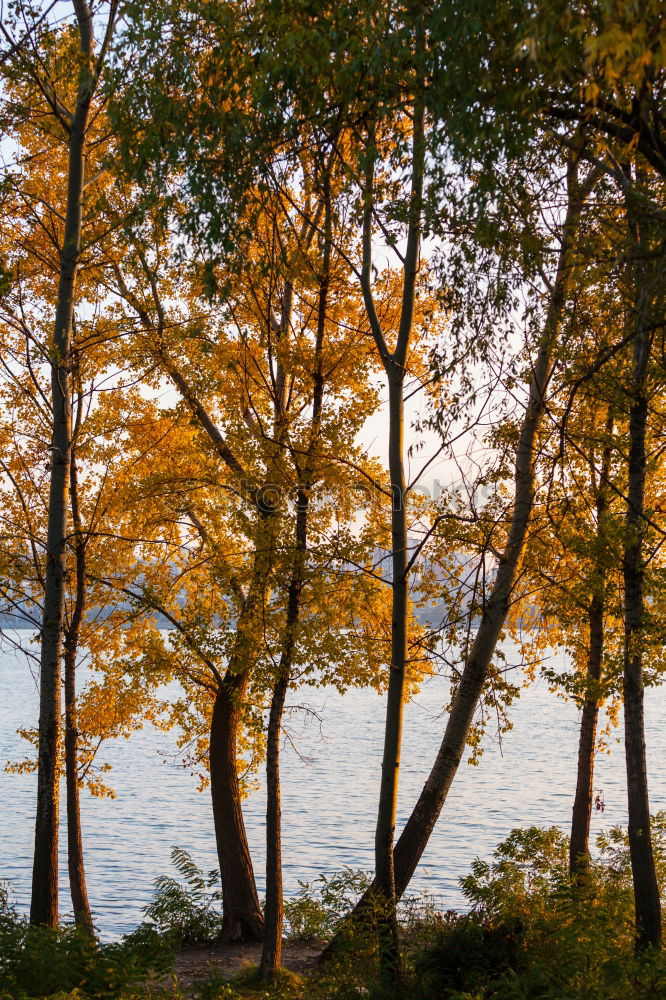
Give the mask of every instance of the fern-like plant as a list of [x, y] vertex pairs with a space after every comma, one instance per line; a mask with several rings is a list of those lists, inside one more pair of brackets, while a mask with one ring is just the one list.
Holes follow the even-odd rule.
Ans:
[[212, 870], [206, 873], [198, 867], [188, 852], [180, 847], [172, 847], [171, 860], [180, 878], [162, 875], [154, 880], [155, 894], [154, 900], [145, 909], [146, 917], [155, 924], [160, 932], [166, 935], [179, 945], [196, 945], [212, 943], [219, 939], [222, 926], [222, 916], [217, 905], [221, 900], [220, 878], [218, 870]]

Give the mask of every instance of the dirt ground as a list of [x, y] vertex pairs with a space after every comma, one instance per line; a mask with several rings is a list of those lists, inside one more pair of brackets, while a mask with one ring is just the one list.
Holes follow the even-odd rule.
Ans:
[[[186, 993], [209, 978], [212, 973], [216, 973], [224, 978], [230, 978], [250, 965], [259, 966], [261, 954], [261, 943], [236, 943], [225, 945], [214, 945], [203, 947], [183, 949], [177, 957], [174, 972], [181, 989]], [[300, 973], [312, 968], [321, 954], [321, 947], [314, 943], [284, 942], [283, 947], [282, 963], [285, 968]]]

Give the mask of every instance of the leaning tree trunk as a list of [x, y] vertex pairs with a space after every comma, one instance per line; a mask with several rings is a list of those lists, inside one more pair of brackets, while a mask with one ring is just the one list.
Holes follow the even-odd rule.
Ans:
[[645, 624], [643, 537], [645, 525], [646, 433], [648, 416], [647, 373], [650, 349], [650, 338], [645, 328], [646, 292], [643, 276], [636, 267], [635, 285], [636, 327], [633, 349], [633, 368], [630, 395], [628, 481], [625, 540], [623, 558], [625, 635], [623, 686], [628, 805], [628, 832], [634, 892], [637, 948], [661, 947], [661, 905], [652, 846], [644, 729], [644, 701], [642, 667], [642, 647]]
[[[400, 898], [407, 888], [431, 836], [462, 758], [467, 740], [504, 622], [521, 563], [534, 499], [534, 468], [537, 437], [545, 409], [545, 395], [567, 296], [572, 279], [575, 238], [584, 201], [596, 178], [596, 173], [591, 174], [582, 187], [578, 184], [575, 160], [569, 166], [568, 191], [569, 198], [556, 276], [552, 290], [542, 338], [532, 376], [527, 405], [516, 450], [515, 473], [515, 493], [507, 544], [499, 562], [495, 579], [489, 598], [485, 603], [473, 646], [464, 666], [452, 703], [442, 742], [428, 778], [394, 849], [395, 897]], [[374, 893], [374, 884], [355, 907], [352, 919], [364, 913]], [[329, 957], [337, 948], [340, 938], [336, 935], [324, 954]]]
[[[67, 802], [68, 867], [71, 897], [75, 921], [78, 926], [89, 934], [93, 934], [93, 923], [88, 897], [85, 873], [80, 808], [79, 767], [78, 757], [79, 737], [77, 722], [76, 672], [81, 623], [84, 615], [86, 600], [86, 542], [82, 529], [79, 506], [77, 470], [74, 446], [72, 447], [70, 471], [70, 486], [72, 517], [75, 534], [76, 593], [70, 624], [65, 634], [65, 765]], [[82, 412], [79, 404], [78, 418]]]
[[542, 340], [534, 366], [527, 405], [516, 450], [515, 471], [515, 493], [507, 544], [500, 559], [491, 593], [484, 606], [476, 636], [452, 702], [449, 718], [441, 745], [427, 781], [395, 847], [395, 875], [397, 895], [404, 893], [424, 851], [447, 796], [463, 755], [466, 742], [505, 620], [522, 559], [534, 498], [535, 447], [545, 408], [545, 395], [569, 287], [572, 281], [574, 244], [584, 197], [593, 182], [590, 178], [582, 191], [578, 187], [575, 168], [570, 165], [569, 202], [555, 280], [545, 322]]
[[[608, 439], [604, 449], [597, 490], [596, 517], [595, 562], [592, 573], [592, 595], [588, 612], [589, 644], [586, 668], [586, 691], [580, 723], [576, 788], [572, 813], [569, 859], [570, 874], [572, 878], [582, 875], [588, 869], [590, 860], [589, 839], [593, 801], [594, 761], [600, 697], [599, 684], [601, 679], [604, 648], [604, 627], [606, 600], [607, 545], [605, 533], [605, 521], [611, 457], [611, 443]], [[606, 432], [609, 438], [613, 429], [613, 417], [611, 408], [606, 423]]]
[[85, 159], [85, 137], [94, 85], [92, 66], [93, 45], [92, 14], [85, 0], [73, 0], [78, 23], [82, 61], [75, 109], [70, 125], [67, 201], [53, 337], [51, 371], [52, 401], [52, 433], [50, 451], [50, 479], [43, 620], [41, 631], [39, 735], [36, 821], [30, 919], [33, 924], [56, 926], [58, 922], [58, 842], [61, 721], [61, 670], [63, 642], [67, 513], [71, 439], [70, 363], [72, 322], [77, 268], [80, 252]]

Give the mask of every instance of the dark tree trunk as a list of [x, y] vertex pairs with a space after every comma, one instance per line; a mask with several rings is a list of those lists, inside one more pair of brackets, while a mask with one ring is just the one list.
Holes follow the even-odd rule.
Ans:
[[408, 613], [409, 591], [407, 539], [406, 484], [404, 472], [403, 440], [404, 430], [403, 371], [402, 365], [398, 371], [389, 369], [389, 464], [391, 485], [392, 605], [391, 652], [379, 802], [375, 838], [375, 901], [380, 939], [380, 956], [386, 985], [398, 980], [401, 974], [400, 951], [396, 905], [397, 901], [393, 853], [403, 725], [405, 676], [408, 650]]
[[623, 687], [628, 804], [628, 830], [634, 893], [636, 921], [636, 946], [640, 949], [650, 946], [657, 948], [661, 946], [661, 905], [652, 846], [644, 729], [644, 702], [642, 667], [643, 652], [642, 647], [645, 622], [643, 538], [645, 529], [644, 510], [646, 467], [646, 431], [648, 416], [646, 380], [650, 348], [650, 339], [645, 329], [645, 317], [647, 305], [644, 277], [637, 266], [635, 275], [636, 331], [634, 340], [632, 383], [630, 393], [628, 484], [625, 539], [623, 558], [625, 634]]
[[210, 729], [210, 777], [214, 820], [223, 896], [223, 923], [222, 936], [224, 941], [262, 940], [264, 922], [259, 903], [251, 858], [244, 823], [238, 774], [237, 737], [242, 705], [249, 681], [249, 670], [239, 673], [227, 673], [215, 699]]
[[155, 325], [147, 311], [120, 280], [123, 293], [136, 310], [145, 328], [154, 338], [154, 347], [169, 376], [213, 445], [218, 455], [235, 478], [239, 492], [254, 508], [258, 516], [253, 574], [246, 598], [238, 585], [239, 610], [234, 647], [225, 676], [221, 679], [213, 667], [217, 688], [211, 721], [209, 755], [212, 803], [223, 896], [223, 924], [222, 937], [224, 941], [259, 940], [263, 937], [264, 920], [258, 899], [252, 861], [246, 835], [237, 770], [237, 737], [243, 702], [258, 653], [260, 619], [270, 588], [271, 561], [274, 542], [272, 535], [275, 509], [272, 486], [265, 489], [251, 478], [189, 382], [168, 354], [164, 344], [163, 313], [154, 278], [149, 278], [160, 323]]
[[588, 614], [589, 644], [586, 671], [586, 694], [581, 716], [579, 739], [577, 778], [572, 817], [569, 859], [570, 873], [573, 878], [584, 873], [590, 863], [589, 838], [593, 802], [594, 762], [599, 704], [599, 683], [601, 679], [604, 648], [604, 626], [606, 599], [607, 544], [605, 521], [612, 449], [613, 416], [611, 407], [606, 422], [606, 439], [597, 488], [596, 513], [595, 564], [591, 575], [592, 593]]
[[601, 677], [604, 637], [604, 597], [601, 593], [592, 598], [589, 614], [589, 649], [586, 672], [587, 690], [582, 712], [580, 726], [576, 788], [572, 816], [569, 859], [571, 877], [583, 873], [589, 866], [589, 837], [593, 799], [594, 761], [599, 704], [598, 685]]
[[289, 674], [283, 671], [273, 688], [267, 734], [267, 760], [266, 765], [267, 785], [266, 838], [266, 884], [265, 933], [260, 968], [261, 977], [266, 980], [273, 979], [281, 967], [284, 910], [281, 848], [280, 738], [282, 717], [289, 683]]
[[[375, 875], [373, 893], [376, 909], [381, 975], [386, 990], [399, 990], [402, 976], [397, 914], [397, 900], [393, 850], [401, 752], [405, 678], [408, 646], [408, 612], [409, 592], [406, 509], [407, 490], [404, 469], [404, 379], [411, 343], [423, 221], [423, 193], [425, 150], [425, 111], [423, 94], [418, 92], [414, 102], [411, 183], [406, 247], [403, 265], [401, 310], [395, 346], [391, 352], [376, 310], [372, 288], [372, 250], [374, 202], [374, 162], [369, 148], [364, 197], [361, 286], [373, 337], [385, 371], [389, 393], [389, 465], [391, 492], [392, 564], [392, 608], [391, 649], [379, 799], [375, 835]], [[419, 50], [424, 44], [422, 20], [417, 19], [416, 45]], [[369, 145], [374, 144], [374, 135], [370, 134]]]
[[[272, 980], [281, 967], [282, 935], [284, 912], [282, 878], [281, 832], [280, 751], [281, 726], [286, 696], [290, 682], [299, 621], [307, 551], [307, 522], [309, 494], [307, 488], [298, 490], [296, 524], [296, 542], [288, 590], [285, 627], [277, 679], [273, 690], [268, 723], [267, 742], [266, 881], [265, 932], [260, 967], [262, 979]], [[319, 424], [319, 412], [316, 419]]]
[[68, 866], [70, 889], [75, 921], [80, 928], [91, 934], [93, 933], [93, 925], [87, 890], [84, 863], [80, 809], [78, 770], [78, 736], [76, 712], [76, 652], [67, 650], [65, 661], [65, 755], [67, 802]]
[[[79, 505], [77, 467], [74, 447], [72, 446], [70, 472], [70, 492], [74, 538], [76, 577], [76, 592], [70, 625], [65, 634], [65, 763], [67, 803], [68, 865], [71, 898], [76, 925], [88, 933], [93, 934], [93, 923], [88, 897], [84, 864], [80, 806], [76, 680], [76, 666], [81, 626], [86, 604], [86, 540], [82, 530]], [[78, 432], [82, 408], [79, 402], [74, 439]]]
[[557, 271], [538, 355], [535, 361], [529, 396], [516, 451], [515, 474], [515, 495], [507, 544], [499, 562], [493, 587], [483, 609], [477, 633], [455, 694], [441, 746], [431, 771], [412, 813], [395, 847], [394, 856], [396, 890], [398, 897], [406, 890], [434, 828], [462, 758], [467, 738], [506, 616], [522, 559], [534, 498], [534, 466], [536, 441], [545, 408], [545, 394], [550, 374], [553, 354], [557, 344], [562, 316], [572, 277], [575, 236], [585, 196], [593, 184], [590, 178], [583, 190], [579, 189], [575, 166], [570, 166], [569, 201]]
[[88, 69], [81, 69], [75, 109], [70, 127], [67, 201], [53, 337], [53, 359], [51, 368], [52, 414], [51, 463], [46, 558], [44, 608], [41, 632], [39, 730], [37, 800], [30, 920], [34, 924], [56, 926], [58, 922], [58, 844], [62, 669], [67, 515], [71, 438], [70, 362], [72, 321], [77, 267], [80, 253], [85, 156], [85, 135], [94, 84], [90, 63], [93, 51], [92, 15], [85, 0], [73, 0], [79, 28], [81, 53]]
[[222, 886], [223, 908], [222, 939], [227, 942], [244, 940], [255, 941], [262, 939], [264, 926], [244, 822], [238, 772], [237, 739], [244, 701], [257, 655], [261, 618], [269, 590], [273, 547], [274, 507], [268, 507], [258, 515], [252, 580], [238, 616], [234, 646], [225, 675], [218, 687], [211, 720], [209, 760], [213, 811]]

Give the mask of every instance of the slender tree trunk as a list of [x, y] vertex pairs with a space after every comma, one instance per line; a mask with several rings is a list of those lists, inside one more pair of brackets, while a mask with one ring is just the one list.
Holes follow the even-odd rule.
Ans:
[[[556, 274], [541, 342], [534, 366], [527, 405], [516, 450], [515, 477], [515, 493], [507, 544], [500, 560], [491, 593], [484, 606], [472, 649], [464, 664], [441, 744], [432, 768], [413, 810], [394, 848], [395, 891], [398, 899], [405, 892], [427, 845], [458, 769], [508, 609], [522, 559], [534, 498], [534, 465], [537, 437], [545, 408], [545, 395], [569, 287], [572, 279], [574, 243], [584, 199], [593, 185], [596, 174], [590, 176], [582, 189], [578, 186], [576, 166], [572, 163], [569, 169], [569, 201]], [[374, 892], [374, 884], [354, 908], [353, 918], [364, 913]], [[335, 951], [339, 940], [336, 935], [325, 954], [330, 955]]]
[[260, 974], [264, 980], [273, 980], [281, 966], [284, 911], [281, 847], [280, 741], [281, 723], [290, 676], [283, 668], [274, 686], [270, 709], [267, 736], [267, 760], [266, 765], [267, 785], [266, 836], [266, 883], [265, 932], [260, 967]]
[[[366, 310], [374, 340], [386, 374], [389, 393], [389, 465], [391, 488], [392, 560], [392, 610], [391, 651], [379, 801], [375, 837], [375, 877], [373, 895], [376, 905], [381, 975], [386, 988], [399, 991], [401, 982], [401, 966], [393, 846], [399, 781], [405, 677], [408, 644], [407, 623], [409, 585], [407, 552], [406, 489], [404, 470], [404, 409], [403, 388], [412, 335], [423, 221], [423, 194], [425, 151], [425, 106], [419, 82], [414, 102], [411, 181], [406, 246], [403, 267], [401, 311], [395, 345], [391, 352], [376, 310], [372, 288], [372, 250], [374, 206], [374, 133], [370, 131], [364, 192], [361, 285]], [[422, 16], [416, 13], [416, 50], [421, 51], [424, 45], [424, 29]]]
[[399, 896], [406, 890], [435, 826], [462, 758], [466, 742], [505, 620], [522, 559], [534, 498], [534, 474], [535, 446], [545, 407], [545, 395], [569, 287], [572, 279], [574, 243], [584, 196], [578, 189], [574, 168], [570, 166], [569, 201], [555, 281], [544, 326], [543, 338], [535, 361], [527, 405], [516, 450], [514, 502], [506, 547], [499, 562], [493, 587], [484, 608], [471, 651], [464, 665], [441, 745], [427, 781], [395, 847], [396, 890]]
[[76, 649], [66, 651], [65, 662], [65, 755], [67, 802], [68, 864], [71, 897], [76, 925], [88, 933], [93, 934], [93, 925], [87, 890], [83, 852], [78, 773], [78, 735], [76, 709]]
[[589, 648], [586, 672], [587, 691], [583, 707], [580, 726], [576, 788], [572, 816], [569, 859], [570, 873], [572, 878], [583, 873], [590, 866], [589, 837], [593, 799], [594, 761], [599, 704], [598, 685], [601, 675], [604, 639], [604, 597], [602, 593], [593, 595], [589, 612]]
[[281, 726], [286, 696], [290, 681], [300, 615], [307, 549], [307, 522], [309, 499], [308, 489], [300, 488], [297, 499], [296, 528], [296, 542], [288, 590], [286, 622], [277, 678], [274, 686], [268, 722], [267, 742], [266, 881], [265, 929], [260, 971], [263, 980], [272, 980], [281, 967], [282, 935], [284, 913], [281, 844], [280, 740]]
[[628, 831], [635, 904], [637, 948], [661, 947], [661, 905], [652, 846], [644, 729], [644, 702], [642, 666], [645, 619], [643, 539], [645, 527], [646, 434], [648, 411], [646, 378], [650, 349], [650, 339], [645, 329], [647, 302], [644, 276], [638, 266], [635, 270], [636, 331], [633, 348], [633, 368], [630, 394], [628, 482], [625, 541], [623, 559], [625, 635], [623, 687], [628, 804]]
[[588, 614], [589, 644], [586, 671], [586, 694], [581, 716], [578, 756], [577, 778], [572, 817], [569, 859], [571, 878], [582, 875], [590, 866], [589, 837], [593, 802], [594, 762], [599, 704], [599, 683], [601, 679], [604, 648], [604, 626], [606, 599], [606, 588], [607, 546], [605, 534], [605, 520], [611, 457], [611, 444], [609, 439], [613, 429], [613, 416], [611, 408], [606, 421], [607, 442], [604, 448], [601, 468], [597, 487], [596, 516], [595, 561], [591, 579], [592, 593]]
[[58, 843], [61, 722], [61, 668], [63, 648], [66, 537], [71, 438], [71, 407], [69, 381], [72, 324], [77, 266], [80, 252], [85, 156], [85, 135], [94, 83], [91, 64], [93, 49], [92, 16], [86, 0], [73, 0], [79, 28], [82, 59], [76, 105], [70, 127], [67, 202], [54, 327], [51, 369], [52, 415], [51, 461], [43, 621], [41, 631], [39, 732], [37, 805], [30, 919], [33, 924], [56, 926], [58, 922]]
[[[72, 446], [70, 472], [70, 493], [73, 525], [75, 534], [76, 594], [70, 625], [65, 634], [65, 763], [67, 802], [68, 864], [70, 890], [76, 925], [88, 933], [93, 934], [93, 923], [88, 897], [85, 873], [82, 836], [78, 766], [78, 738], [77, 717], [76, 666], [81, 626], [86, 604], [86, 543], [82, 528], [79, 508], [77, 466], [74, 447]], [[81, 412], [80, 404], [76, 418], [78, 424]]]
[[406, 485], [404, 471], [404, 429], [403, 372], [401, 368], [389, 372], [389, 463], [392, 500], [392, 604], [391, 659], [387, 697], [385, 730], [380, 791], [375, 839], [375, 877], [381, 961], [387, 981], [392, 982], [400, 977], [400, 953], [396, 906], [396, 890], [393, 853], [403, 724], [405, 679], [408, 645], [407, 625], [408, 603]]

